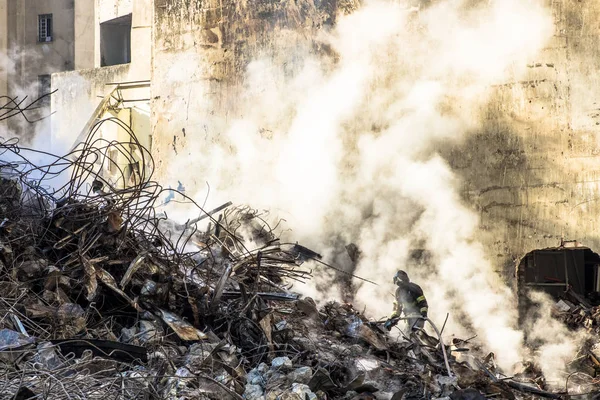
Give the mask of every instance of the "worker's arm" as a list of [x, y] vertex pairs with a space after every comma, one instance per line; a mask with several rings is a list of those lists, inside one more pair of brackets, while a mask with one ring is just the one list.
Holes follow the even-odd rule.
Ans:
[[428, 304], [426, 299], [424, 295], [422, 294], [416, 299], [416, 303], [421, 315], [424, 317], [427, 317], [428, 311]]
[[393, 304], [393, 311], [391, 315], [390, 314], [390, 319], [396, 318], [400, 316], [402, 312], [402, 306], [398, 301], [394, 301]]
[[402, 311], [402, 306], [398, 301], [394, 301], [394, 306], [392, 314], [391, 314], [389, 319], [385, 322], [384, 327], [386, 329], [389, 331], [398, 323], [400, 315], [401, 315]]

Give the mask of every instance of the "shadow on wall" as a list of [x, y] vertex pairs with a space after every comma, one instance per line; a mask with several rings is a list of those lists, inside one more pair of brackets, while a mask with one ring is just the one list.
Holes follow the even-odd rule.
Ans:
[[550, 113], [547, 120], [526, 122], [520, 121], [506, 113], [500, 113], [492, 119], [486, 120], [479, 131], [470, 135], [460, 144], [444, 148], [439, 151], [463, 182], [462, 194], [463, 200], [478, 212], [480, 219], [480, 239], [491, 257], [496, 256], [496, 264], [507, 281], [514, 281], [515, 267], [525, 254], [536, 249], [558, 246], [562, 241], [575, 239], [592, 248], [600, 248], [598, 227], [594, 220], [600, 209], [600, 194], [597, 189], [598, 179], [594, 179], [594, 172], [588, 173], [585, 166], [592, 160], [596, 160], [594, 135], [587, 145], [573, 146], [572, 139], [580, 134], [561, 124], [560, 115]]

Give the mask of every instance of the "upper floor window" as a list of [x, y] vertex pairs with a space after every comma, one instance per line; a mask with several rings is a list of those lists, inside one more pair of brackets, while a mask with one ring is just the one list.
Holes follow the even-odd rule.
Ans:
[[48, 42], [52, 41], [52, 14], [43, 14], [38, 16], [38, 42]]
[[131, 41], [132, 15], [130, 14], [118, 18], [104, 22], [100, 24], [100, 45], [101, 67], [130, 63], [131, 61]]

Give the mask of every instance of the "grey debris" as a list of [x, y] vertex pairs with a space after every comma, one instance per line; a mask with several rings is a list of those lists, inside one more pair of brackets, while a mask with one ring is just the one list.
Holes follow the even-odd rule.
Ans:
[[270, 369], [268, 365], [267, 364], [263, 362], [264, 363], [260, 363], [256, 369], [258, 369], [256, 370], [262, 374], [266, 373]]
[[289, 374], [288, 373], [288, 378], [292, 382], [303, 384], [308, 384], [308, 383], [312, 377], [313, 373], [313, 372], [311, 368], [307, 366], [303, 367], [301, 367], [293, 371]]
[[312, 400], [317, 400], [317, 397], [315, 393], [313, 393], [307, 385], [298, 383], [293, 383], [292, 386], [292, 393], [297, 394], [301, 399]]
[[274, 368], [279, 369], [290, 369], [293, 367], [291, 359], [288, 357], [277, 357], [272, 360], [271, 366]]
[[130, 327], [132, 328], [125, 328], [125, 327], [121, 329], [121, 336], [120, 341], [124, 343], [130, 343], [135, 337], [137, 333], [137, 327], [135, 326]]
[[265, 379], [261, 373], [257, 368], [253, 368], [255, 369], [250, 370], [247, 375], [246, 378], [248, 384], [256, 385], [260, 385], [264, 387], [265, 383]]
[[33, 359], [37, 362], [44, 366], [45, 369], [50, 371], [59, 368], [63, 364], [57, 353], [53, 344], [49, 342], [42, 342], [37, 347], [37, 352]]
[[151, 343], [160, 341], [160, 340], [163, 335], [163, 329], [152, 321], [140, 320], [139, 323], [139, 332], [138, 336], [139, 340], [143, 343]]
[[264, 398], [263, 388], [259, 385], [247, 384], [245, 386], [245, 390], [243, 395], [244, 399], [251, 400], [263, 400]]

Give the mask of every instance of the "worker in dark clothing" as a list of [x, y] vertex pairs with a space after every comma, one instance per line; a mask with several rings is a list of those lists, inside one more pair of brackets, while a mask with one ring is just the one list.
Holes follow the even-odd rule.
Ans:
[[394, 282], [398, 287], [395, 294], [396, 300], [394, 303], [394, 310], [391, 316], [385, 323], [384, 327], [389, 331], [398, 323], [400, 315], [404, 312], [410, 332], [423, 329], [425, 320], [421, 317], [427, 318], [428, 304], [424, 295], [423, 291], [419, 285], [411, 282], [405, 271], [399, 270], [393, 278]]

